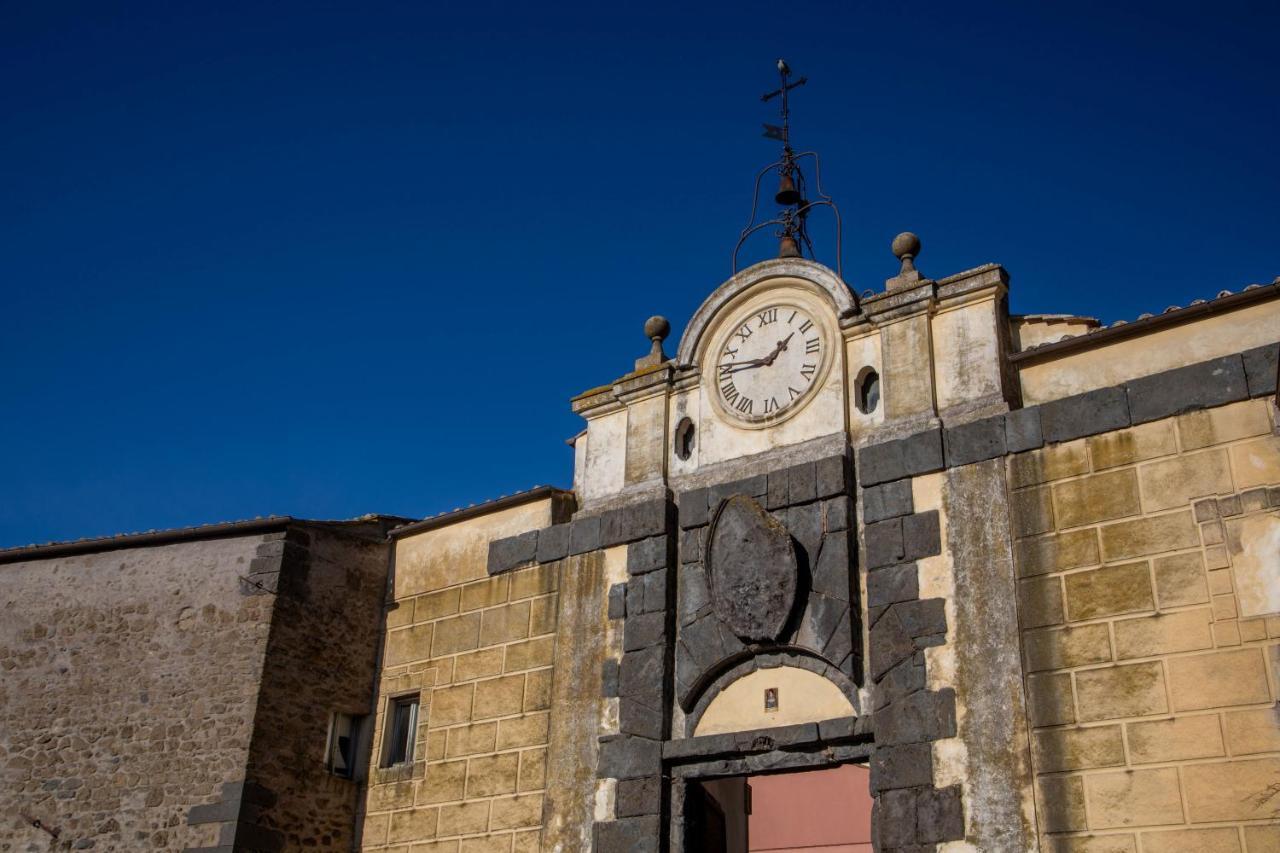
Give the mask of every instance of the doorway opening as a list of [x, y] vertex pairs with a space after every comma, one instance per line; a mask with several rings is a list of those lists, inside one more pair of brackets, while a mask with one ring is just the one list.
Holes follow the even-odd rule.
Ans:
[[813, 770], [689, 781], [685, 810], [685, 850], [703, 853], [871, 853], [871, 799], [868, 767], [855, 763]]

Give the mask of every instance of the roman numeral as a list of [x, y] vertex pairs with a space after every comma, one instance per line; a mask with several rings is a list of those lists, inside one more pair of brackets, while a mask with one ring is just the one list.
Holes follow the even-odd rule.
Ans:
[[798, 328], [802, 333], [806, 333], [812, 328], [813, 324], [811, 320], [807, 320]]
[[739, 393], [731, 380], [722, 385], [722, 395], [727, 403], [731, 405], [738, 399]]
[[792, 324], [798, 313], [797, 311], [793, 311], [787, 321], [789, 325]]
[[747, 324], [743, 324], [740, 329], [733, 334], [745, 342], [751, 335], [752, 331]]
[[777, 319], [777, 308], [771, 308], [759, 313], [757, 316], [760, 321], [758, 326], [762, 327], [776, 321]]
[[805, 353], [818, 353], [820, 346], [820, 340], [817, 338], [806, 340], [806, 346]]
[[802, 392], [795, 389], [789, 386], [788, 391], [790, 395], [790, 399], [794, 399], [799, 396], [800, 396]]
[[778, 402], [774, 396], [764, 402], [764, 413], [768, 414], [774, 411], [778, 410], [779, 406]]
[[719, 373], [722, 378], [731, 374], [733, 365], [731, 364], [720, 364], [719, 367]]
[[734, 406], [740, 412], [747, 414], [753, 414], [753, 400], [743, 395]]
[[816, 365], [807, 363], [800, 368], [801, 374], [807, 379], [812, 379], [816, 371]]

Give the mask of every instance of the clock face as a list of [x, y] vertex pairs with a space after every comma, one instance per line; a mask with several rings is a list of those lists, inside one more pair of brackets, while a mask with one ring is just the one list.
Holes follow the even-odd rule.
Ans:
[[774, 419], [796, 406], [806, 397], [818, 378], [828, 345], [823, 327], [805, 309], [792, 305], [779, 303], [756, 309], [736, 319], [717, 356], [715, 377], [716, 393], [725, 411], [737, 419], [755, 422]]

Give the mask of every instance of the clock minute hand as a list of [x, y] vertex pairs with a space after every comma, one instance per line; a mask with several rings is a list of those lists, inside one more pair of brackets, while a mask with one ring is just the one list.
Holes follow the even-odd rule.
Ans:
[[720, 375], [739, 372], [743, 370], [750, 369], [768, 364], [769, 362], [765, 359], [752, 359], [752, 360], [726, 365], [720, 365]]

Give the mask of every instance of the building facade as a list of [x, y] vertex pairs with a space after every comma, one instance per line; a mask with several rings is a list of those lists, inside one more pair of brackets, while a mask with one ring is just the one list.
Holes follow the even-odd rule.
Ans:
[[[900, 268], [881, 291], [858, 298], [832, 270], [801, 257], [756, 263], [711, 291], [668, 358], [660, 317], [645, 325], [652, 349], [622, 376], [571, 401], [587, 426], [576, 438], [572, 489], [541, 488], [422, 521], [371, 520], [334, 525], [289, 521], [268, 534], [199, 536], [170, 544], [117, 540], [110, 550], [25, 549], [4, 554], [3, 748], [14, 850], [72, 847], [171, 849], [429, 851], [1061, 851], [1069, 853], [1280, 850], [1280, 458], [1276, 401], [1280, 283], [1264, 284], [1108, 328], [1076, 315], [1010, 315], [1007, 273], [995, 264], [932, 280], [915, 268], [920, 241], [906, 234], [893, 241]], [[289, 554], [296, 545], [311, 557], [299, 583], [253, 583], [256, 560]], [[84, 697], [94, 689], [112, 698], [86, 715]], [[48, 589], [48, 613], [29, 605]]]

